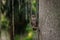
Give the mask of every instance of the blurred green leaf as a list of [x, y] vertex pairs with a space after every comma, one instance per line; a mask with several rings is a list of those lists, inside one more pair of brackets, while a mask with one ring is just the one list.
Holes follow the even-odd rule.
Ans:
[[9, 26], [9, 21], [4, 14], [1, 14], [1, 24], [2, 28], [1, 26], [2, 29], [7, 29]]

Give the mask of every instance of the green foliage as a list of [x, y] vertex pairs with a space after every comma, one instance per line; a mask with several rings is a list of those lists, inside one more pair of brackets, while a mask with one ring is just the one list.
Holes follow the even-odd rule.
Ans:
[[[26, 29], [27, 35], [26, 36], [22, 35], [22, 39], [25, 40], [32, 40], [34, 35], [34, 32], [31, 25], [29, 24], [28, 23]], [[16, 40], [20, 40], [21, 39], [21, 35], [16, 34], [15, 39]]]
[[[33, 37], [35, 33], [34, 32], [31, 25], [29, 23], [26, 28], [26, 30], [28, 33], [26, 37], [25, 36], [25, 40], [33, 40]], [[32, 13], [34, 13], [34, 15], [37, 10], [36, 5], [36, 0], [32, 0], [31, 4], [32, 2]]]
[[20, 40], [20, 35], [16, 35], [14, 39], [16, 40]]
[[28, 33], [24, 40], [32, 40], [33, 38], [33, 32], [31, 31], [32, 32], [28, 32]]
[[[25, 15], [26, 11], [29, 12], [26, 10], [25, 9], [25, 5], [26, 7], [25, 3], [26, 5], [25, 0], [22, 0], [20, 4], [19, 4], [17, 0], [15, 0], [14, 9], [14, 15], [15, 21], [21, 22], [19, 21], [23, 18], [20, 18], [21, 13], [25, 18]], [[32, 40], [34, 32], [31, 25], [29, 24], [27, 24], [26, 28], [27, 36], [24, 38], [22, 39], [27, 40]], [[9, 27], [9, 21], [6, 17], [6, 14], [1, 14], [1, 25], [2, 27], [0, 28], [7, 30]], [[31, 4], [32, 8], [32, 12], [35, 13], [36, 11], [36, 0], [32, 0], [32, 6]], [[15, 40], [20, 40], [20, 35], [16, 35], [15, 38]], [[5, 12], [6, 8], [7, 7], [3, 7], [5, 8], [5, 10], [3, 9]], [[5, 3], [7, 4], [11, 3], [9, 2]], [[29, 1], [27, 0], [26, 0], [27, 2]], [[10, 6], [9, 8], [11, 9]], [[29, 5], [28, 3], [27, 5]], [[30, 10], [29, 8], [28, 10]], [[7, 6], [7, 5], [6, 4], [6, 6]]]
[[1, 14], [1, 28], [7, 30], [9, 26], [9, 21], [4, 14]]
[[27, 37], [26, 35], [25, 40], [32, 40], [33, 38], [34, 31], [33, 30], [31, 25], [29, 23], [26, 28], [27, 33]]
[[33, 27], [29, 24], [27, 24], [26, 29], [27, 32], [33, 31], [32, 28]]
[[1, 17], [1, 29], [7, 30], [9, 27], [9, 21], [6, 16], [6, 14], [8, 10], [7, 11], [8, 8], [7, 3], [8, 5], [8, 0], [1, 0], [2, 2], [0, 8], [1, 6], [1, 15], [0, 13]]
[[36, 8], [36, 0], [32, 0], [32, 12], [35, 13], [37, 9]]

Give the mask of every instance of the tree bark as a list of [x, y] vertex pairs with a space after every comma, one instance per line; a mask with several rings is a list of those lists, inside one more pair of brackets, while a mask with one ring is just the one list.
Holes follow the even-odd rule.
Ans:
[[39, 25], [41, 33], [41, 34], [40, 37], [41, 35], [41, 40], [60, 40], [60, 0], [39, 0]]

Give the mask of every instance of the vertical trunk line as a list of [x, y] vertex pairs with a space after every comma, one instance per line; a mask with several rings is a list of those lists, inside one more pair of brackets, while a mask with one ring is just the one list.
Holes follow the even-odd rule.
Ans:
[[13, 29], [12, 27], [13, 31], [13, 40], [14, 40], [14, 0], [12, 0], [12, 25]]
[[0, 1], [0, 40], [1, 40], [1, 0]]
[[37, 28], [38, 32], [38, 40], [42, 40], [40, 38], [40, 33], [39, 22], [39, 0], [36, 0], [36, 14], [37, 20], [37, 24], [38, 30]]

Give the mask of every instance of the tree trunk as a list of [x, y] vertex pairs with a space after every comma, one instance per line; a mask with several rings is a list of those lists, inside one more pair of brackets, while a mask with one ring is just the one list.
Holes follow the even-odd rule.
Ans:
[[39, 25], [41, 33], [41, 40], [60, 40], [60, 0], [39, 0]]
[[9, 35], [8, 31], [4, 30], [1, 30], [1, 40], [10, 40], [10, 33]]

